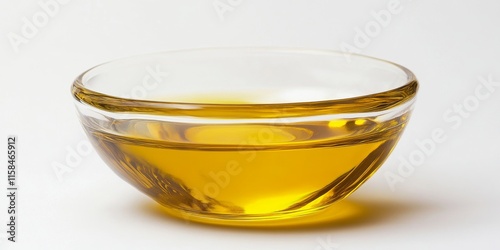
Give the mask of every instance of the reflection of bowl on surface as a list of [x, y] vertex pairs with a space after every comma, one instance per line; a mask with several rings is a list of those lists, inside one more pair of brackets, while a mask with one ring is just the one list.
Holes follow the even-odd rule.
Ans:
[[237, 48], [231, 49], [204, 49], [161, 53], [127, 58], [100, 65], [85, 72], [74, 82], [72, 90], [83, 127], [101, 156], [111, 168], [127, 181], [179, 216], [205, 221], [222, 220], [244, 223], [249, 220], [283, 220], [313, 213], [345, 197], [366, 181], [383, 162], [394, 147], [407, 122], [414, 102], [418, 84], [413, 74], [405, 68], [382, 60], [356, 55], [345, 56], [341, 53], [325, 51], [260, 48]]

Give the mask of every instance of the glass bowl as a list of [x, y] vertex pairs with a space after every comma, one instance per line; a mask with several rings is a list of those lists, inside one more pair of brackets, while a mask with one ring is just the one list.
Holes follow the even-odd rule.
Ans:
[[274, 48], [212, 48], [167, 52], [126, 58], [99, 65], [81, 74], [74, 82], [71, 89], [83, 128], [101, 157], [119, 176], [164, 206], [170, 214], [191, 220], [213, 223], [246, 225], [255, 221], [268, 226], [281, 221], [314, 214], [349, 195], [370, 177], [381, 165], [393, 149], [407, 123], [414, 103], [418, 85], [416, 78], [408, 69], [393, 63], [369, 57], [332, 51]]

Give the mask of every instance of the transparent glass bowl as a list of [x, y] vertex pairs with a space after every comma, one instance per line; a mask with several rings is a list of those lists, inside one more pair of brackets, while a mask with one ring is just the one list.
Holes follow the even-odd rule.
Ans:
[[202, 222], [243, 225], [258, 221], [262, 225], [272, 225], [277, 222], [314, 214], [352, 193], [380, 167], [397, 142], [410, 116], [418, 86], [415, 76], [404, 67], [385, 61], [369, 57], [330, 51], [269, 48], [223, 48], [176, 51], [132, 57], [102, 64], [83, 73], [73, 82], [72, 91], [81, 122], [88, 136], [104, 161], [121, 177], [165, 207], [169, 214]]

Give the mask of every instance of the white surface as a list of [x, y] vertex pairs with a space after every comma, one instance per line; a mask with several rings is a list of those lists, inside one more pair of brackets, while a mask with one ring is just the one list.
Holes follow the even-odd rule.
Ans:
[[[369, 213], [366, 218], [328, 227], [287, 231], [263, 231], [213, 227], [183, 223], [147, 210], [152, 201], [115, 176], [94, 153], [84, 156], [81, 162], [59, 182], [51, 166], [52, 162], [64, 162], [68, 146], [73, 148], [85, 138], [76, 117], [69, 90], [72, 80], [84, 70], [99, 63], [128, 55], [167, 50], [198, 47], [252, 45], [339, 49], [342, 42], [352, 43], [358, 26], [362, 29], [374, 19], [370, 12], [386, 9], [388, 1], [263, 1], [229, 1], [236, 6], [219, 18], [211, 1], [160, 1], [80, 1], [74, 0], [60, 8], [27, 44], [20, 45], [17, 54], [7, 38], [10, 31], [20, 33], [24, 17], [31, 18], [42, 9], [33, 1], [1, 1], [0, 6], [0, 159], [2, 163], [0, 187], [5, 190], [6, 136], [12, 134], [19, 136], [20, 189], [18, 243], [7, 242], [4, 235], [0, 241], [0, 249], [223, 249], [500, 249], [500, 152], [500, 87], [479, 103], [477, 108], [454, 129], [455, 122], [443, 120], [443, 114], [455, 104], [470, 99], [479, 83], [478, 77], [490, 77], [500, 82], [500, 36], [498, 30], [500, 5], [498, 1], [416, 1], [400, 0], [401, 12], [393, 15], [389, 23], [360, 52], [399, 63], [414, 71], [421, 83], [417, 105], [412, 120], [396, 150], [376, 175], [349, 199], [363, 205]], [[401, 183], [397, 183], [392, 191], [385, 177], [389, 172], [398, 173], [400, 157], [407, 158], [419, 149], [413, 141], [430, 138], [432, 131], [440, 127], [447, 138]], [[4, 232], [6, 217], [6, 196], [0, 197], [0, 236]]]

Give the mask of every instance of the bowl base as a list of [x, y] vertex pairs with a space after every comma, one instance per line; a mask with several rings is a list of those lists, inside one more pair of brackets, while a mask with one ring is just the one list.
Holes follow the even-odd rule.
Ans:
[[226, 226], [246, 228], [277, 229], [297, 229], [311, 227], [316, 227], [339, 226], [353, 223], [366, 217], [368, 213], [368, 209], [360, 204], [347, 199], [343, 199], [325, 207], [312, 209], [305, 211], [293, 212], [281, 215], [263, 216], [248, 216], [244, 215], [238, 216], [227, 216], [203, 214], [191, 212], [173, 208], [156, 203], [153, 209], [155, 213], [178, 219], [185, 223], [189, 223], [193, 222], [198, 223], [217, 226]]

